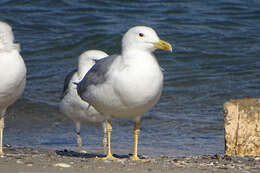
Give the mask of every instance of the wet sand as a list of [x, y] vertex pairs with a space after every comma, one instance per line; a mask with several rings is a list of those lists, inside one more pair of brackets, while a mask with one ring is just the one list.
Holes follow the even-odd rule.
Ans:
[[241, 157], [233, 156], [233, 157], [222, 155], [198, 155], [181, 157], [167, 156], [157, 156], [153, 158], [149, 158], [149, 161], [131, 161], [128, 159], [129, 155], [120, 155], [120, 161], [104, 161], [95, 159], [98, 154], [81, 154], [73, 151], [63, 150], [56, 150], [25, 148], [13, 148], [9, 146], [4, 149], [6, 154], [0, 157], [0, 173], [57, 173], [59, 172], [68, 173], [82, 172], [95, 173], [111, 172], [116, 173], [127, 172], [131, 173], [135, 172], [144, 173], [155, 173], [166, 172], [185, 173], [214, 172], [218, 173], [231, 172], [239, 172], [244, 173], [248, 172], [252, 173], [260, 172], [260, 157]]

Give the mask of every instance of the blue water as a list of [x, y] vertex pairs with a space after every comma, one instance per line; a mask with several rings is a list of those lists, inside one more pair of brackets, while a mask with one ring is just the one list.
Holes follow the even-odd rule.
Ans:
[[[21, 44], [22, 49], [21, 53], [26, 63], [28, 69], [26, 90], [22, 98], [10, 108], [7, 116], [4, 143], [16, 146], [42, 147], [56, 149], [75, 148], [74, 126], [71, 121], [58, 112], [58, 106], [65, 76], [77, 66], [77, 57], [84, 51], [90, 49], [101, 49], [109, 54], [120, 53], [122, 35], [131, 27], [137, 25], [145, 25], [154, 28], [160, 37], [174, 45], [173, 53], [157, 51], [155, 53], [164, 71], [165, 80], [163, 94], [158, 104], [142, 118], [139, 150], [141, 154], [156, 155], [165, 154], [169, 155], [212, 154], [224, 152], [224, 135], [222, 106], [225, 101], [234, 98], [241, 98], [245, 96], [260, 97], [260, 1], [254, 0], [230, 0], [208, 1], [200, 0], [194, 1], [184, 0], [170, 1], [148, 0], [144, 1], [132, 0], [107, 1], [59, 0], [32, 1], [0, 0], [0, 19], [9, 23], [13, 28], [17, 42]], [[118, 121], [113, 121], [112, 148], [115, 152], [127, 153], [132, 151], [132, 121], [128, 120]], [[87, 124], [82, 130], [83, 143], [87, 150], [101, 150], [102, 130], [100, 125]]]

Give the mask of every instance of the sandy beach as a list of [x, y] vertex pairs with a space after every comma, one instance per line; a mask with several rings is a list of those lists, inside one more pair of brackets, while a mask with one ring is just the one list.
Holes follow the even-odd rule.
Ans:
[[120, 161], [109, 161], [97, 160], [95, 156], [102, 156], [95, 154], [81, 154], [73, 151], [63, 150], [58, 150], [54, 151], [45, 149], [21, 148], [14, 148], [10, 147], [5, 147], [5, 155], [0, 157], [0, 173], [56, 173], [61, 172], [66, 173], [79, 172], [100, 173], [104, 172], [111, 173], [129, 172], [150, 173], [168, 172], [185, 173], [191, 172], [195, 173], [204, 172], [214, 172], [218, 173], [231, 172], [239, 172], [244, 173], [249, 172], [253, 173], [260, 172], [260, 157], [233, 157], [222, 155], [198, 155], [176, 158], [173, 156], [158, 156], [145, 161], [130, 161], [127, 155], [119, 155]]

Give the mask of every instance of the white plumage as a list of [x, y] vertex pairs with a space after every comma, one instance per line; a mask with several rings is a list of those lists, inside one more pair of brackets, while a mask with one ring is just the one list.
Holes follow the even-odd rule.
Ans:
[[103, 141], [104, 147], [105, 150], [106, 142], [106, 130], [105, 117], [98, 112], [97, 112], [95, 108], [91, 106], [86, 102], [81, 99], [78, 95], [77, 91], [77, 87], [75, 83], [77, 83], [82, 80], [82, 79], [89, 70], [95, 63], [95, 61], [108, 56], [105, 52], [97, 50], [90, 50], [81, 54], [78, 61], [78, 68], [67, 75], [66, 79], [65, 80], [63, 93], [63, 97], [60, 103], [60, 111], [74, 121], [76, 128], [77, 142], [78, 148], [82, 153], [85, 150], [81, 150], [82, 144], [82, 140], [80, 134], [80, 129], [81, 123], [87, 122], [92, 123], [103, 123], [104, 133], [104, 137]]
[[26, 67], [24, 63], [23, 59], [19, 53], [19, 44], [14, 44], [14, 36], [11, 28], [8, 24], [4, 22], [0, 22], [0, 154], [3, 154], [2, 145], [3, 136], [4, 120], [4, 116], [6, 111], [8, 107], [18, 99], [22, 94], [24, 90], [26, 81]]
[[[151, 28], [143, 26], [137, 26], [128, 30], [122, 40], [122, 51], [121, 55], [114, 55], [97, 62], [91, 70], [90, 70], [79, 84], [77, 90], [81, 98], [91, 104], [100, 112], [109, 118], [133, 118], [135, 121], [134, 133], [135, 137], [134, 150], [133, 155], [130, 159], [138, 160], [137, 151], [137, 145], [139, 130], [139, 124], [140, 118], [144, 113], [148, 111], [156, 104], [160, 97], [163, 85], [163, 75], [155, 56], [151, 53], [157, 48], [168, 51], [172, 51], [172, 48], [170, 44], [164, 41], [160, 40], [156, 32]], [[110, 132], [113, 130], [109, 120], [107, 125], [108, 141], [108, 150], [106, 159], [114, 159], [110, 150]]]

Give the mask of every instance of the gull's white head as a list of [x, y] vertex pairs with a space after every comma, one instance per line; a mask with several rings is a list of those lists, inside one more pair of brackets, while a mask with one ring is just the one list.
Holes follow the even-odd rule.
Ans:
[[88, 71], [95, 63], [95, 60], [98, 60], [104, 58], [108, 56], [109, 55], [104, 52], [100, 50], [89, 50], [84, 52], [79, 56], [78, 65], [78, 71], [80, 76], [83, 77], [84, 77], [84, 76]]
[[80, 61], [86, 61], [90, 59], [91, 60], [95, 60], [93, 61], [101, 59], [108, 56], [109, 55], [104, 52], [100, 50], [89, 50], [84, 52], [80, 55], [79, 60]]
[[0, 21], [0, 50], [6, 50], [15, 49], [19, 49], [19, 45], [18, 44], [14, 44], [14, 37], [11, 26], [4, 22]]
[[152, 28], [144, 26], [136, 26], [132, 28], [131, 28], [127, 31], [123, 37], [122, 42], [122, 47], [123, 51], [125, 51], [129, 49], [133, 49], [146, 51], [153, 52], [156, 48], [161, 49], [167, 51], [172, 51], [172, 47], [168, 42], [161, 40], [160, 39], [157, 34]]

